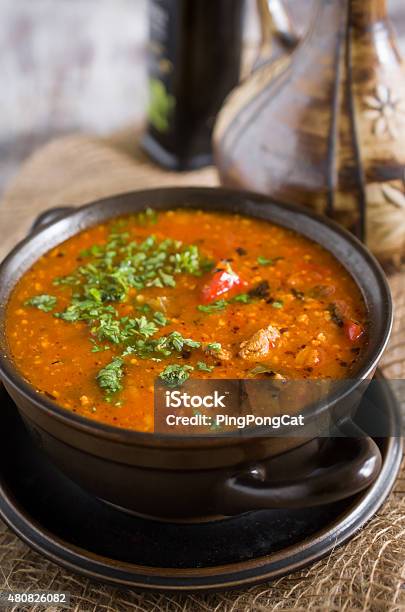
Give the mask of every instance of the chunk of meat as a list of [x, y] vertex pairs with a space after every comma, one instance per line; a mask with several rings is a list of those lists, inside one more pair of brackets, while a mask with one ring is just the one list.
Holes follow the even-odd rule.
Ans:
[[319, 364], [321, 359], [321, 354], [320, 350], [307, 346], [298, 352], [295, 358], [296, 365], [300, 367], [311, 367], [315, 366]]
[[321, 299], [326, 298], [334, 294], [335, 292], [335, 287], [332, 285], [316, 285], [310, 290], [309, 294], [311, 298], [317, 299]]
[[278, 329], [271, 325], [270, 325], [257, 331], [247, 340], [241, 343], [240, 346], [239, 356], [247, 360], [251, 360], [266, 356], [275, 345], [280, 335]]
[[207, 356], [213, 357], [220, 361], [229, 361], [232, 359], [232, 355], [231, 351], [222, 347], [218, 350], [206, 347], [202, 349]]

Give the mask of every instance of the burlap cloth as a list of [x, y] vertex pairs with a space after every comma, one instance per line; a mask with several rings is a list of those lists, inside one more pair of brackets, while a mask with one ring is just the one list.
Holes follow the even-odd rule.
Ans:
[[[378, 513], [349, 543], [336, 549], [326, 558], [303, 570], [272, 582], [241, 591], [204, 595], [164, 595], [152, 593], [139, 593], [97, 584], [60, 568], [28, 548], [0, 521], [0, 589], [48, 589], [66, 591], [72, 594], [71, 610], [144, 610], [197, 611], [302, 610], [405, 610], [405, 464], [389, 499]], [[71, 136], [52, 142], [36, 153], [24, 166], [9, 188], [0, 207], [0, 260], [19, 238], [23, 237], [35, 217], [40, 211], [53, 206], [80, 204], [119, 192], [166, 185], [217, 185], [215, 169], [210, 168], [186, 174], [172, 174], [150, 165], [137, 148], [135, 130], [130, 137], [128, 131], [109, 140], [98, 140], [82, 136]], [[405, 306], [404, 275], [397, 274], [390, 279], [396, 305], [396, 318], [393, 339], [384, 359], [384, 372], [392, 378], [403, 378], [405, 374]]]

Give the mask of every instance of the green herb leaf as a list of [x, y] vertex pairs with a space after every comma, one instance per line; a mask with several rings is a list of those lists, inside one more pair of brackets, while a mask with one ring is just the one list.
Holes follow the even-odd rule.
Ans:
[[241, 293], [228, 300], [221, 299], [210, 304], [204, 305], [198, 305], [197, 308], [199, 311], [207, 313], [213, 313], [223, 311], [229, 304], [236, 303], [248, 304], [252, 302], [253, 295], [252, 297], [249, 293]]
[[90, 340], [93, 345], [92, 349], [91, 350], [93, 353], [100, 352], [108, 350], [110, 350], [110, 347], [107, 345], [102, 346], [98, 345], [96, 341], [92, 338], [90, 338]]
[[175, 331], [167, 336], [162, 336], [158, 338], [153, 338], [142, 340], [132, 340], [130, 337], [128, 345], [124, 351], [123, 356], [130, 354], [135, 354], [143, 359], [151, 359], [160, 360], [161, 358], [170, 356], [174, 352], [182, 352], [185, 347], [196, 348], [200, 348], [201, 344], [199, 341], [196, 341], [189, 338], [184, 338], [179, 332]]
[[134, 321], [137, 323], [138, 331], [143, 337], [147, 338], [154, 335], [158, 329], [154, 322], [150, 321], [147, 320], [145, 316], [142, 316]]
[[199, 361], [196, 366], [198, 370], [207, 372], [211, 372], [214, 370], [214, 366], [210, 366], [205, 363], [206, 362], [200, 361]]
[[124, 374], [123, 371], [123, 366], [124, 362], [122, 358], [118, 357], [114, 357], [112, 361], [99, 371], [96, 377], [99, 387], [105, 391], [109, 394], [115, 393], [122, 390], [121, 380]]
[[278, 261], [284, 259], [283, 257], [268, 258], [262, 257], [264, 256], [260, 256], [257, 258], [257, 262], [259, 265], [266, 266], [274, 266], [277, 262]]
[[171, 255], [170, 260], [174, 267], [174, 273], [178, 274], [182, 273], [186, 273], [199, 276], [204, 272], [208, 271], [216, 264], [212, 261], [202, 258], [196, 245], [190, 245], [182, 248], [180, 252]]
[[[105, 243], [93, 245], [81, 253], [80, 265], [69, 275], [54, 279], [54, 283], [59, 286], [68, 285], [72, 287], [70, 302], [64, 311], [54, 313], [55, 317], [74, 323], [82, 321], [88, 324], [94, 352], [110, 349], [109, 345], [102, 346], [104, 342], [120, 345], [122, 356], [135, 354], [141, 358], [157, 361], [183, 351], [184, 347], [199, 348], [202, 344], [175, 332], [158, 338], [154, 337], [160, 327], [164, 327], [169, 322], [164, 313], [151, 308], [149, 304], [138, 305], [138, 310], [143, 314], [137, 318], [120, 317], [113, 303], [128, 301], [130, 289], [175, 287], [177, 274], [188, 274], [199, 276], [214, 264], [202, 255], [197, 245], [185, 245], [179, 241], [171, 239], [161, 240], [151, 234], [139, 243], [131, 238], [129, 232], [120, 231], [122, 225], [118, 222]], [[121, 385], [122, 363], [113, 360], [110, 365], [102, 369], [97, 377], [100, 386], [110, 392]], [[57, 299], [50, 296], [38, 296], [29, 302], [45, 311], [53, 309]], [[136, 219], [139, 224], [146, 225], [157, 221], [156, 213], [151, 209], [139, 213]], [[115, 382], [109, 382], [115, 376]]]
[[284, 304], [283, 301], [279, 300], [276, 300], [272, 302], [272, 303], [273, 308], [279, 309], [283, 308]]
[[95, 244], [90, 247], [90, 248], [82, 250], [80, 253], [80, 257], [84, 258], [93, 256], [94, 257], [98, 257], [102, 256], [103, 252], [103, 247], [100, 245]]
[[137, 223], [144, 226], [144, 225], [151, 224], [156, 224], [158, 220], [158, 213], [154, 210], [152, 208], [148, 207], [146, 210], [139, 213], [136, 216]]
[[77, 275], [74, 274], [61, 277], [55, 277], [52, 282], [53, 285], [57, 286], [61, 286], [65, 285], [72, 286], [80, 284], [80, 279]]
[[[205, 269], [206, 261], [196, 245], [183, 245], [178, 241], [167, 239], [159, 242], [155, 236], [150, 235], [140, 245], [133, 241], [128, 241], [129, 233], [111, 233], [106, 244], [94, 245], [81, 254], [91, 258], [85, 265], [81, 265], [71, 275], [53, 280], [57, 284], [80, 285], [83, 296], [103, 301], [124, 301], [130, 288], [142, 289], [146, 287], [174, 287], [176, 283], [174, 276], [178, 274], [187, 273], [200, 276]], [[99, 293], [92, 296], [93, 289], [97, 289]]]
[[144, 314], [145, 314], [149, 313], [152, 309], [151, 308], [148, 304], [143, 304], [136, 307], [136, 309], [140, 312]]
[[189, 374], [194, 368], [189, 365], [181, 365], [173, 364], [167, 366], [160, 374], [159, 376], [167, 386], [171, 387], [175, 387], [179, 386], [185, 382], [189, 378]]
[[101, 304], [92, 299], [81, 298], [73, 297], [69, 306], [62, 312], [53, 314], [55, 317], [70, 322], [74, 322], [82, 320], [85, 321], [94, 321], [102, 318], [103, 315], [108, 314], [117, 314], [113, 306]]
[[153, 319], [157, 325], [162, 326], [162, 327], [168, 324], [169, 322], [167, 318], [165, 316], [161, 311], [156, 311], [153, 316]]
[[237, 295], [230, 300], [230, 302], [242, 303], [247, 304], [252, 302], [252, 300], [251, 296], [247, 293], [242, 293]]
[[119, 321], [113, 318], [109, 313], [100, 317], [99, 325], [92, 328], [92, 331], [97, 337], [100, 341], [106, 340], [116, 344], [120, 343], [121, 339], [121, 330]]
[[44, 312], [50, 312], [56, 305], [57, 301], [56, 297], [50, 295], [44, 294], [34, 296], [24, 302], [24, 305], [27, 305], [35, 307], [40, 310]]
[[176, 283], [172, 274], [168, 274], [166, 273], [161, 270], [158, 271], [160, 272], [158, 272], [164, 286], [172, 287], [176, 287]]
[[168, 347], [173, 349], [179, 352], [181, 352], [185, 346], [192, 348], [199, 348], [201, 345], [201, 343], [188, 338], [184, 338], [178, 331], [173, 331], [166, 339]]
[[211, 342], [213, 343], [208, 343], [206, 347], [206, 350], [218, 352], [220, 351], [222, 347], [221, 343], [217, 342]]
[[227, 300], [222, 299], [217, 301], [210, 304], [204, 305], [198, 305], [197, 308], [200, 311], [206, 313], [212, 313], [219, 312], [225, 309], [228, 304]]

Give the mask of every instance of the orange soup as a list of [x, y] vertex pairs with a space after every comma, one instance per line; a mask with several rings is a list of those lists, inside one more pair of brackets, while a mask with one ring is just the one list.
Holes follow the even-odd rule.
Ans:
[[169, 387], [177, 387], [189, 378], [264, 378], [287, 379], [322, 378], [339, 379], [350, 376], [367, 340], [366, 309], [358, 288], [349, 274], [333, 256], [317, 244], [291, 231], [264, 221], [229, 214], [178, 209], [158, 213], [149, 209], [145, 212], [102, 223], [78, 234], [45, 254], [23, 276], [13, 291], [7, 309], [7, 336], [14, 362], [28, 382], [66, 409], [103, 423], [140, 431], [153, 431], [153, 390], [157, 377]]

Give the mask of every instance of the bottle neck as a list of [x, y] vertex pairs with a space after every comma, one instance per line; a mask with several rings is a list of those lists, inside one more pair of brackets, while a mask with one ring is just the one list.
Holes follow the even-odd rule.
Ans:
[[387, 19], [387, 0], [349, 0], [351, 15], [351, 20], [354, 27], [362, 30], [366, 30], [371, 28], [378, 23]]

